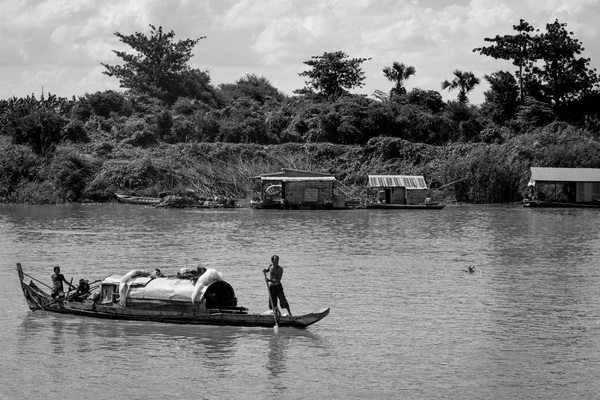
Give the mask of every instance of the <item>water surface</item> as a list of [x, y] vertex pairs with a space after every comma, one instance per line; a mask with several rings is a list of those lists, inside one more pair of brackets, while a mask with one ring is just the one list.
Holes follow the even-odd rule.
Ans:
[[[431, 399], [597, 398], [600, 394], [600, 293], [600, 210], [527, 209], [513, 205], [491, 206], [449, 206], [440, 211], [410, 210], [288, 211], [238, 209], [208, 210], [197, 209], [165, 210], [133, 205], [112, 204], [53, 206], [0, 206], [0, 264], [6, 278], [0, 282], [0, 399], [66, 399], [83, 391], [89, 398], [180, 399], [217, 398], [382, 398]], [[28, 310], [19, 288], [14, 264], [21, 262], [28, 273], [49, 284], [53, 265], [60, 265], [67, 278], [93, 280], [139, 268], [175, 273], [180, 267], [202, 265], [217, 268], [235, 288], [238, 303], [257, 313], [267, 309], [268, 299], [262, 272], [272, 254], [278, 254], [284, 267], [283, 285], [294, 313], [300, 314], [331, 306], [331, 315], [306, 330], [192, 326], [100, 320]], [[462, 272], [469, 264], [477, 267], [474, 275]]]

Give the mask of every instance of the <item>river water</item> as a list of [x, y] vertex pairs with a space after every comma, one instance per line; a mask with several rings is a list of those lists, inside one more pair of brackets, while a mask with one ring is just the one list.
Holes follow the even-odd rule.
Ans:
[[[0, 206], [0, 263], [4, 277], [0, 285], [0, 399], [59, 399], [82, 398], [161, 399], [333, 398], [338, 399], [591, 399], [600, 397], [600, 209], [528, 209], [515, 205], [487, 206], [449, 206], [440, 211], [349, 210], [345, 211], [290, 211], [235, 209], [212, 210], [202, 209], [166, 210], [134, 205], [110, 204], [53, 206]], [[293, 313], [300, 314], [331, 307], [330, 316], [305, 330], [195, 326], [100, 320], [28, 310], [18, 284], [15, 263], [22, 262], [25, 272], [49, 284], [53, 266], [60, 265], [67, 279], [100, 279], [110, 274], [157, 267], [168, 273], [199, 264], [217, 268], [234, 287], [239, 304], [257, 313], [267, 310], [268, 298], [262, 272], [272, 254], [279, 254], [284, 271], [283, 282]], [[477, 267], [474, 275], [462, 271], [470, 265]]]

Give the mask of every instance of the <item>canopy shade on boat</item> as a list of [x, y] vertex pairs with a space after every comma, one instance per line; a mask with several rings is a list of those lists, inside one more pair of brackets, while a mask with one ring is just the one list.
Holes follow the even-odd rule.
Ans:
[[310, 181], [321, 181], [319, 182], [328, 181], [336, 181], [335, 177], [331, 176], [326, 177], [261, 177], [261, 181], [266, 182], [272, 181], [283, 182], [291, 182], [295, 181], [299, 182]]
[[369, 182], [367, 187], [376, 188], [385, 188], [404, 187], [408, 189], [428, 189], [423, 176], [390, 175], [368, 175]]
[[563, 168], [541, 167], [531, 167], [531, 174], [530, 183], [534, 184], [537, 182], [553, 183], [566, 182], [600, 182], [600, 169], [592, 168]]
[[330, 174], [308, 171], [292, 169], [288, 169], [284, 168], [279, 172], [266, 174], [262, 174], [251, 178], [252, 180], [269, 181], [278, 181], [282, 182], [291, 181], [334, 181], [336, 180], [334, 176]]

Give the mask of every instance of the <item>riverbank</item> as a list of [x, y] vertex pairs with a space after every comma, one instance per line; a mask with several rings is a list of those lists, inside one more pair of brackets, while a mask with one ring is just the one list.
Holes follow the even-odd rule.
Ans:
[[595, 135], [558, 123], [528, 133], [505, 138], [497, 143], [452, 143], [441, 146], [410, 142], [399, 138], [375, 137], [363, 145], [336, 145], [328, 143], [290, 143], [278, 145], [215, 143], [199, 143], [159, 144], [148, 147], [137, 147], [127, 144], [108, 145], [99, 141], [61, 145], [51, 154], [37, 156], [26, 145], [15, 145], [6, 137], [0, 137], [0, 150], [3, 155], [0, 165], [0, 202], [23, 204], [55, 204], [86, 201], [101, 202], [115, 201], [115, 193], [134, 193], [145, 196], [157, 196], [162, 192], [193, 191], [200, 197], [251, 198], [251, 177], [288, 168], [330, 173], [340, 182], [350, 198], [363, 198], [369, 174], [392, 174], [423, 175], [431, 189], [433, 197], [442, 198], [452, 195], [458, 202], [475, 203], [507, 203], [521, 200], [527, 186], [530, 166], [600, 167], [600, 144]]

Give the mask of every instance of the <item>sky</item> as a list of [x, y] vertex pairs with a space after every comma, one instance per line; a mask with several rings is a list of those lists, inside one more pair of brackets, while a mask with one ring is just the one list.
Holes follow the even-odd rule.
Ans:
[[362, 64], [365, 75], [364, 86], [351, 91], [372, 97], [375, 91], [389, 92], [393, 84], [384, 77], [382, 69], [395, 61], [414, 66], [417, 72], [404, 84], [408, 90], [415, 88], [440, 91], [445, 101], [455, 99], [458, 93], [441, 89], [441, 81], [453, 79], [453, 70], [472, 71], [482, 82], [469, 96], [472, 104], [480, 104], [488, 87], [483, 76], [501, 70], [513, 72], [517, 69], [510, 62], [480, 55], [471, 50], [486, 45], [484, 38], [516, 33], [512, 27], [522, 19], [544, 32], [545, 25], [558, 19], [585, 46], [583, 56], [591, 59], [590, 67], [600, 69], [600, 0], [219, 0], [0, 0], [0, 99], [52, 93], [62, 97], [80, 96], [106, 90], [120, 90], [118, 79], [101, 74], [106, 70], [101, 64], [116, 65], [122, 63], [112, 50], [134, 51], [117, 39], [114, 32], [128, 35], [138, 32], [149, 34], [151, 24], [166, 31], [175, 31], [175, 40], [205, 37], [194, 47], [189, 66], [209, 72], [212, 85], [232, 83], [250, 73], [265, 78], [274, 86], [287, 95], [305, 86], [305, 79], [298, 74], [310, 68], [303, 62], [327, 52], [343, 51], [352, 58], [371, 58]]

